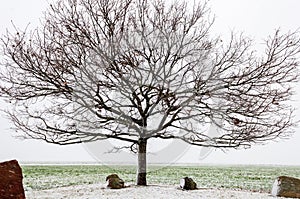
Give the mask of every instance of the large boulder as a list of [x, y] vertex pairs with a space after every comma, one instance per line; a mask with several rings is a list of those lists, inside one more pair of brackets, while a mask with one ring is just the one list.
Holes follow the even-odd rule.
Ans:
[[107, 187], [113, 189], [120, 189], [125, 187], [124, 182], [122, 179], [121, 180], [117, 174], [112, 174], [106, 177]]
[[271, 192], [273, 196], [285, 197], [294, 198], [300, 198], [300, 179], [286, 176], [279, 176], [275, 181], [273, 185], [272, 190]]
[[193, 180], [192, 178], [186, 177], [180, 180], [180, 186], [182, 189], [189, 190], [193, 190], [197, 189], [197, 185]]
[[25, 195], [23, 186], [22, 181], [23, 177], [22, 175], [22, 171], [20, 166], [16, 160], [13, 160], [9, 161], [0, 163], [0, 198], [3, 199], [25, 199]]

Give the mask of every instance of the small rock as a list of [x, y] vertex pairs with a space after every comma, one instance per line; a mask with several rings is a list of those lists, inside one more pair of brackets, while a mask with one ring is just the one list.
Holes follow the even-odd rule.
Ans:
[[117, 174], [112, 174], [106, 177], [107, 187], [113, 189], [120, 189], [125, 187], [124, 185], [124, 181], [122, 179], [121, 180]]
[[0, 198], [3, 199], [25, 199], [25, 195], [23, 186], [22, 181], [23, 177], [22, 175], [22, 171], [20, 166], [16, 160], [10, 160], [12, 161], [8, 161], [0, 163]]
[[192, 178], [186, 177], [180, 180], [180, 186], [182, 189], [189, 190], [193, 190], [197, 189], [197, 185], [193, 180]]
[[300, 179], [292, 177], [284, 176], [279, 176], [275, 181], [272, 188], [271, 194], [274, 196], [284, 197], [295, 198], [300, 198]]

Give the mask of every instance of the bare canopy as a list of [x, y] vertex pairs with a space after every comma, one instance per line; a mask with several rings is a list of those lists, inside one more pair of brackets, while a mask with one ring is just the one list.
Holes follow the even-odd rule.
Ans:
[[[182, 1], [167, 3], [161, 0], [60, 0], [54, 5], [50, 5], [39, 28], [33, 31], [23, 31], [9, 32], [2, 39], [3, 55], [5, 60], [0, 69], [1, 94], [14, 105], [7, 113], [17, 130], [22, 136], [62, 145], [80, 143], [112, 138], [129, 142], [132, 150], [137, 147], [139, 163], [138, 184], [146, 185], [146, 156], [147, 140], [151, 138], [172, 139], [179, 139], [193, 145], [223, 148], [227, 147], [238, 148], [288, 135], [295, 124], [293, 117], [293, 110], [288, 101], [292, 95], [292, 83], [298, 80], [300, 41], [297, 31], [283, 34], [279, 31], [265, 40], [265, 51], [261, 54], [256, 53], [253, 42], [242, 34], [233, 34], [229, 42], [223, 42], [220, 37], [212, 38], [209, 33], [213, 22], [209, 17], [209, 10], [206, 2], [192, 4]], [[212, 123], [218, 126], [218, 136], [211, 137], [206, 134], [207, 126]]]

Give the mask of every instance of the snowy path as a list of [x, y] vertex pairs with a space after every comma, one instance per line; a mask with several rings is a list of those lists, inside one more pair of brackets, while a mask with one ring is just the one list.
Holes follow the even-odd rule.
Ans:
[[144, 187], [140, 187], [132, 185], [126, 188], [118, 190], [107, 189], [101, 184], [92, 184], [90, 185], [81, 185], [58, 188], [46, 190], [38, 191], [27, 191], [26, 194], [27, 199], [94, 199], [142, 199], [149, 198], [166, 199], [173, 198], [180, 199], [178, 198], [189, 199], [196, 199], [200, 198], [207, 199], [239, 199], [243, 198], [248, 199], [279, 199], [274, 197], [267, 193], [263, 193], [243, 191], [238, 191], [226, 189], [200, 189], [192, 191], [185, 191], [181, 190], [175, 186], [157, 185], [150, 186]]

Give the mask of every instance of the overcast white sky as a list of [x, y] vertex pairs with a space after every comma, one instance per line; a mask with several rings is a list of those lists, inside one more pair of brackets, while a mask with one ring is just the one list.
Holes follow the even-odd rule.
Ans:
[[[214, 30], [220, 34], [227, 34], [232, 30], [242, 31], [257, 39], [258, 43], [269, 34], [272, 34], [276, 28], [280, 27], [284, 30], [295, 30], [300, 27], [300, 0], [210, 0], [212, 12], [216, 16], [216, 20]], [[271, 164], [300, 165], [300, 126], [297, 133], [288, 140], [277, 142], [272, 142], [263, 146], [256, 146], [251, 149], [245, 150], [231, 150], [225, 153], [218, 151], [211, 153], [208, 157], [203, 160], [198, 159], [199, 148], [192, 148], [188, 154], [180, 160], [183, 162], [206, 163], [229, 164]], [[66, 146], [62, 147], [44, 143], [39, 141], [27, 140], [23, 141], [17, 140], [11, 136], [10, 125], [3, 115], [0, 115], [0, 162], [9, 159], [17, 159], [20, 161], [95, 161], [81, 145]], [[45, 0], [11, 0], [0, 2], [0, 36], [5, 33], [6, 28], [12, 28], [11, 20], [18, 27], [24, 28], [30, 23], [29, 28], [33, 28], [37, 25], [39, 18], [47, 7], [49, 1]], [[293, 104], [300, 108], [300, 96], [298, 93]], [[297, 115], [300, 120], [300, 110], [297, 110]], [[4, 103], [0, 102], [0, 106], [4, 106]], [[300, 84], [296, 87], [300, 88]]]

